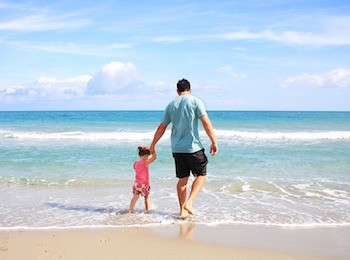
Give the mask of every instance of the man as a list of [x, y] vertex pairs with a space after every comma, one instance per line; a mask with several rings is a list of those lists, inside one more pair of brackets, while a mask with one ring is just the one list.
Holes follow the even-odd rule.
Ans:
[[[178, 199], [180, 206], [180, 218], [184, 218], [191, 214], [195, 214], [192, 206], [195, 199], [205, 183], [206, 177], [206, 168], [208, 160], [204, 153], [204, 149], [199, 137], [198, 122], [200, 119], [207, 134], [211, 141], [210, 152], [213, 156], [218, 152], [218, 146], [211, 122], [206, 112], [203, 102], [199, 99], [191, 95], [190, 83], [186, 79], [182, 79], [177, 84], [177, 90], [178, 96], [171, 102], [167, 105], [162, 121], [157, 129], [150, 147], [151, 152], [154, 152], [156, 144], [160, 140], [169, 124], [172, 123], [171, 138], [171, 145], [176, 168], [176, 175], [178, 179], [177, 188]], [[187, 183], [191, 172], [195, 176], [189, 197], [186, 203], [187, 191]]]

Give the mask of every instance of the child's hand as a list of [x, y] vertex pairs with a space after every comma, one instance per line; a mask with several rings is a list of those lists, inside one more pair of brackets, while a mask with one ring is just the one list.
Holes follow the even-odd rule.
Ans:
[[154, 153], [151, 153], [146, 161], [147, 166], [156, 160], [157, 157], [156, 156], [155, 150]]

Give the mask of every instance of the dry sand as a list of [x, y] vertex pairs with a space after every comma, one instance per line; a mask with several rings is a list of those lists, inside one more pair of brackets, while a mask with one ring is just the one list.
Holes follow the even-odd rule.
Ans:
[[[63, 229], [33, 229], [5, 230], [0, 231], [0, 259], [216, 259], [338, 259], [346, 259], [350, 256], [350, 252], [346, 250], [348, 242], [349, 229], [343, 229], [339, 239], [338, 247], [334, 253], [327, 254], [322, 251], [317, 251], [317, 246], [322, 246], [323, 239], [319, 236], [324, 231], [310, 232], [298, 232], [267, 227], [261, 229], [256, 227], [238, 226], [219, 226], [215, 227], [199, 226], [189, 223], [164, 227], [150, 228], [131, 227], [127, 228], [85, 228]], [[316, 250], [305, 250], [308, 246], [304, 241], [300, 241], [302, 245], [292, 242], [299, 237], [305, 237], [305, 241], [314, 237], [306, 237], [313, 233], [319, 243], [314, 242], [309, 245]], [[337, 233], [335, 229], [325, 230], [326, 234]], [[291, 247], [285, 247], [289, 243], [295, 244]], [[255, 244], [253, 240], [261, 241]], [[334, 240], [332, 234], [329, 239]], [[291, 235], [292, 239], [286, 239]], [[335, 245], [329, 244], [330, 248]]]

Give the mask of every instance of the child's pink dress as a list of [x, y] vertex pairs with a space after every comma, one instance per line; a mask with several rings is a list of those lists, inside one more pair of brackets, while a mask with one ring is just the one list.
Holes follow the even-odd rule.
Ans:
[[149, 171], [147, 166], [146, 165], [146, 160], [142, 160], [134, 163], [135, 175], [135, 180], [133, 188], [133, 194], [136, 194], [144, 196], [148, 195], [150, 193], [149, 176]]

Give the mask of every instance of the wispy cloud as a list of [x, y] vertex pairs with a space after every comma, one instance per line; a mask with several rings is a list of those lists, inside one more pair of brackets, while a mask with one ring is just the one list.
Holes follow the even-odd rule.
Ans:
[[223, 66], [221, 67], [220, 67], [215, 70], [217, 72], [215, 73], [226, 75], [232, 78], [245, 78], [246, 76], [246, 74], [240, 73], [235, 72], [231, 66]]
[[313, 46], [317, 47], [330, 46], [335, 46], [350, 45], [350, 34], [346, 34], [322, 33], [318, 34], [313, 32], [287, 31], [279, 32], [275, 32], [271, 30], [267, 30], [255, 32], [247, 30], [238, 31], [216, 34], [195, 35], [171, 36], [172, 35], [165, 36], [161, 36], [153, 38], [153, 42], [164, 43], [173, 43], [189, 41], [204, 41], [213, 40], [236, 41], [244, 40], [249, 41], [260, 41], [273, 42], [285, 44], [298, 45]]
[[[152, 40], [159, 43], [173, 43], [191, 41], [234, 41], [273, 42], [287, 45], [310, 46], [320, 47], [327, 46], [339, 46], [350, 45], [350, 27], [347, 25], [350, 24], [350, 15], [345, 15], [333, 13], [325, 13], [318, 11], [311, 12], [307, 17], [306, 15], [293, 11], [285, 13], [283, 17], [281, 14], [263, 19], [267, 14], [263, 13], [260, 19], [255, 18], [255, 23], [250, 23], [246, 21], [242, 21], [238, 20], [234, 27], [229, 24], [223, 25], [219, 23], [215, 23], [215, 21], [206, 28], [198, 28], [192, 27], [194, 33], [184, 33], [180, 34], [163, 32], [163, 35], [156, 36]], [[233, 16], [229, 16], [232, 20], [236, 20], [240, 18]]]
[[56, 16], [44, 14], [39, 14], [37, 15], [32, 15], [23, 17], [9, 21], [3, 22], [0, 23], [0, 30], [5, 31], [17, 31], [28, 32], [41, 31], [64, 30], [70, 30], [83, 27], [89, 25], [90, 21], [86, 19], [73, 18], [68, 15]]
[[311, 32], [286, 31], [282, 32], [274, 32], [270, 30], [267, 30], [258, 32], [244, 31], [239, 31], [230, 33], [226, 33], [212, 36], [215, 38], [226, 40], [259, 40], [264, 41], [277, 42], [287, 44], [303, 45], [322, 46], [331, 46], [346, 45], [350, 45], [350, 35], [348, 34], [343, 35], [325, 34], [318, 34]]
[[323, 74], [309, 74], [305, 73], [286, 78], [281, 84], [282, 87], [286, 87], [296, 85], [303, 85], [319, 87], [339, 87], [346, 88], [350, 87], [350, 68], [337, 68]]
[[118, 43], [106, 45], [100, 45], [88, 44], [69, 42], [65, 42], [43, 43], [39, 42], [17, 41], [10, 41], [0, 40], [0, 44], [12, 48], [19, 49], [25, 51], [41, 51], [55, 53], [61, 53], [82, 55], [97, 56], [109, 56], [113, 51], [123, 49], [130, 49], [133, 45], [129, 43]]

